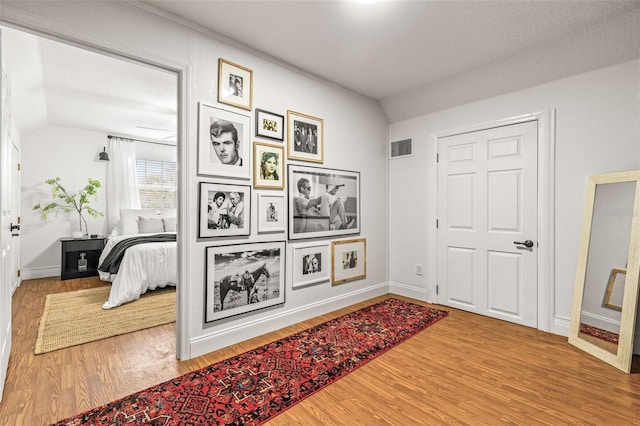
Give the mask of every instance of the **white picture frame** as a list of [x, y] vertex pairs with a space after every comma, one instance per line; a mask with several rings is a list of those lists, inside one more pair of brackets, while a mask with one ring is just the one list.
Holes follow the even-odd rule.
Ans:
[[275, 194], [263, 192], [258, 192], [257, 197], [257, 202], [258, 206], [257, 213], [258, 233], [283, 233], [286, 229], [286, 209], [285, 198], [283, 194]]
[[[199, 238], [209, 238], [235, 236], [248, 236], [251, 232], [251, 187], [247, 185], [235, 185], [201, 182], [199, 189]], [[242, 205], [239, 209], [239, 203], [234, 205], [231, 198], [239, 195]], [[222, 201], [218, 205], [220, 194], [222, 195]]]
[[317, 242], [313, 243], [301, 243], [291, 244], [292, 280], [292, 288], [299, 288], [330, 281], [331, 259], [331, 251], [329, 242]]
[[[199, 106], [198, 135], [198, 156], [197, 160], [198, 170], [198, 175], [205, 176], [214, 176], [247, 179], [251, 179], [252, 163], [251, 127], [250, 116], [218, 108], [200, 101]], [[216, 148], [226, 145], [219, 140], [234, 133], [237, 135], [235, 152], [229, 152], [231, 148]], [[223, 123], [223, 127], [219, 127], [213, 132], [219, 132], [215, 142], [212, 138], [212, 127], [216, 123]], [[218, 145], [214, 148], [214, 142]], [[228, 132], [224, 131], [229, 128]]]

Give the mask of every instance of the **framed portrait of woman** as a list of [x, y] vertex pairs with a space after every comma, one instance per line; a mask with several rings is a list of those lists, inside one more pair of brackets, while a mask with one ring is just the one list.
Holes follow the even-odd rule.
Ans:
[[264, 188], [283, 189], [285, 177], [284, 174], [284, 150], [283, 146], [275, 145], [259, 142], [254, 142], [254, 150], [253, 154], [254, 168], [254, 188]]

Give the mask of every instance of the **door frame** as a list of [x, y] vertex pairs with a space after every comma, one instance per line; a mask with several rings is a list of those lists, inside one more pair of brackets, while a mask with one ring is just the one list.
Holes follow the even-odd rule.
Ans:
[[438, 166], [437, 159], [439, 139], [450, 136], [532, 121], [536, 121], [538, 130], [538, 148], [537, 152], [538, 184], [537, 192], [538, 212], [538, 233], [536, 237], [538, 244], [538, 262], [537, 271], [538, 275], [537, 292], [538, 329], [547, 332], [554, 332], [555, 290], [555, 203], [555, 109], [531, 113], [463, 127], [435, 133], [430, 136], [433, 148], [435, 167], [431, 168], [429, 179], [431, 183], [428, 188], [430, 199], [434, 200], [428, 212], [428, 221], [434, 225], [428, 227], [428, 245], [431, 255], [427, 257], [429, 262], [430, 280], [428, 294], [433, 295], [432, 302], [438, 303], [436, 291], [436, 287], [438, 276], [437, 264], [438, 254], [437, 248], [438, 244], [436, 224], [438, 207], [437, 199], [438, 181]]
[[197, 204], [192, 198], [188, 189], [189, 177], [188, 170], [192, 169], [189, 160], [188, 141], [190, 140], [187, 118], [191, 115], [189, 90], [192, 70], [190, 65], [125, 45], [91, 33], [82, 32], [61, 23], [17, 10], [9, 6], [5, 6], [0, 17], [0, 25], [57, 41], [97, 53], [175, 73], [178, 79], [177, 108], [177, 159], [178, 163], [177, 202], [177, 216], [184, 219], [178, 221], [177, 253], [177, 281], [176, 291], [177, 295], [176, 318], [176, 357], [183, 360], [191, 358], [190, 341], [188, 322], [188, 314], [189, 286], [187, 260], [190, 254], [190, 248], [188, 242], [188, 218], [187, 206]]

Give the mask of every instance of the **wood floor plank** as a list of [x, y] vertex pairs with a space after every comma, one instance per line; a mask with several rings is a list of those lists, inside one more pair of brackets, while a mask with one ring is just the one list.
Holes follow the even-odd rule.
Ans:
[[[640, 374], [625, 374], [568, 344], [567, 338], [449, 308], [449, 316], [271, 420], [267, 425], [391, 425], [474, 424], [562, 425], [566, 424], [621, 425], [640, 425]], [[377, 298], [187, 361], [175, 360], [175, 323], [39, 355], [33, 355], [37, 330], [46, 294], [94, 287], [105, 284], [93, 277], [74, 280], [39, 279], [22, 282], [13, 299], [13, 346], [3, 400], [0, 404], [0, 425], [44, 425], [78, 413], [297, 332], [383, 299]], [[427, 306], [423, 302], [397, 297]]]

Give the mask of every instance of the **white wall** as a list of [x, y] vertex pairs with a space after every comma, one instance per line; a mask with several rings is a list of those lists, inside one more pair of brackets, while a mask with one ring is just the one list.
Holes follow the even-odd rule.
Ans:
[[[102, 186], [97, 193], [97, 200], [91, 202], [91, 206], [106, 215], [106, 162], [98, 161], [98, 154], [105, 144], [106, 135], [102, 133], [64, 127], [44, 126], [22, 137], [21, 165], [21, 268], [23, 279], [27, 279], [59, 275], [61, 254], [60, 237], [71, 237], [71, 232], [79, 230], [78, 214], [74, 212], [67, 213], [49, 214], [47, 220], [43, 220], [38, 212], [32, 210], [34, 204], [51, 201], [51, 187], [44, 182], [48, 179], [60, 177], [62, 185], [74, 194], [88, 183], [88, 178], [100, 180]], [[104, 217], [94, 218], [87, 214], [88, 233], [104, 235], [106, 223]]]
[[[187, 263], [182, 270], [187, 279], [180, 283], [181, 297], [187, 297], [186, 323], [178, 328], [188, 342], [182, 357], [192, 357], [387, 292], [387, 219], [386, 123], [379, 106], [372, 101], [229, 45], [131, 6], [114, 2], [21, 2], [3, 1], [2, 20], [17, 22], [49, 32], [96, 44], [184, 70], [187, 81], [186, 96], [184, 156], [179, 159], [186, 168], [187, 181], [180, 196], [182, 201], [182, 249]], [[285, 115], [288, 109], [323, 118], [325, 134], [325, 155], [324, 166], [361, 172], [361, 237], [367, 238], [367, 278], [333, 287], [329, 283], [293, 291], [289, 279], [286, 284], [286, 303], [282, 306], [219, 321], [203, 327], [205, 268], [205, 247], [213, 245], [286, 239], [284, 234], [257, 236], [253, 225], [250, 240], [197, 241], [197, 190], [199, 182], [239, 182], [197, 176], [196, 163], [197, 137], [197, 105], [199, 101], [217, 105], [217, 60], [221, 57], [252, 69], [254, 73], [253, 106]], [[253, 114], [230, 107], [224, 108], [251, 115], [253, 124]]]
[[434, 234], [434, 224], [424, 216], [437, 200], [428, 188], [433, 184], [436, 169], [431, 134], [540, 111], [556, 110], [555, 213], [555, 259], [554, 308], [555, 332], [564, 334], [570, 317], [580, 231], [584, 207], [587, 177], [596, 174], [640, 168], [640, 63], [636, 60], [626, 63], [556, 81], [528, 89], [391, 124], [389, 130], [389, 141], [412, 138], [415, 144], [415, 156], [389, 162], [390, 183], [389, 214], [389, 281], [403, 286], [417, 293], [426, 292], [430, 300], [435, 296], [435, 283], [428, 281], [432, 271], [426, 270], [423, 276], [415, 276], [415, 264], [421, 263], [433, 268], [436, 254], [428, 245]]

